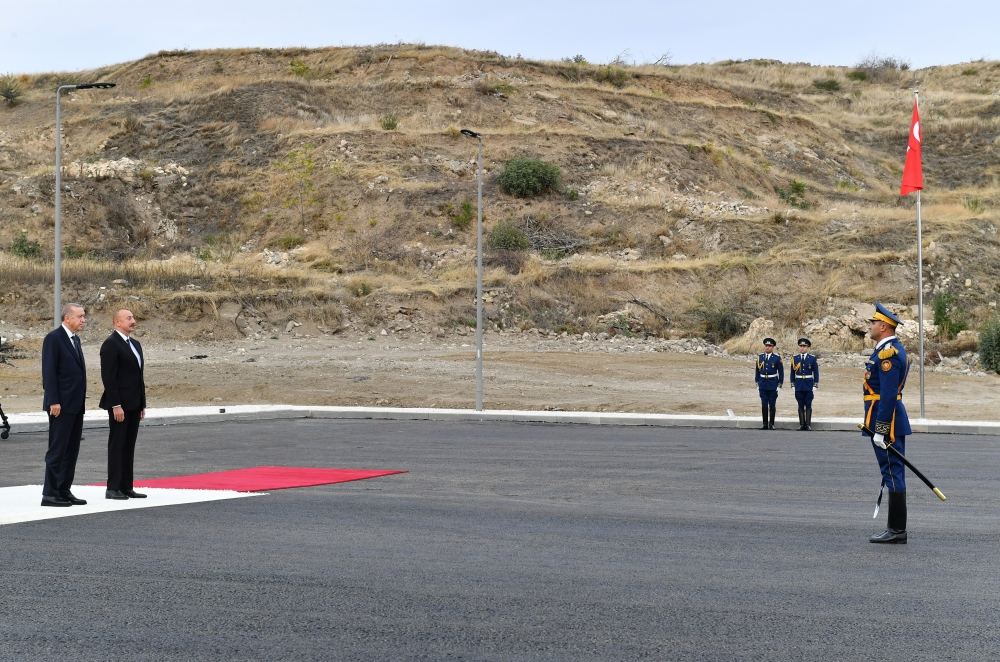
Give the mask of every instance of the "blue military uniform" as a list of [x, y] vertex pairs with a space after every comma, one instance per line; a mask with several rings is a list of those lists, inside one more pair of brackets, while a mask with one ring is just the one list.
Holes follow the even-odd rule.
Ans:
[[[772, 351], [759, 354], [755, 366], [755, 378], [761, 400], [763, 425], [761, 429], [774, 429], [778, 389], [783, 385], [784, 377], [784, 367], [780, 356]], [[767, 346], [774, 347], [777, 343], [771, 338], [765, 338], [763, 342]]]
[[800, 431], [811, 430], [812, 403], [814, 398], [814, 390], [818, 388], [820, 375], [817, 358], [802, 347], [811, 347], [811, 341], [806, 338], [799, 338], [800, 354], [794, 355], [791, 359], [790, 380], [793, 386], [798, 408]]
[[[902, 400], [902, 394], [908, 372], [908, 363], [905, 348], [894, 334], [879, 341], [865, 364], [863, 387], [865, 436], [883, 435], [884, 443], [893, 445], [896, 450], [905, 455], [905, 438], [912, 433], [908, 416]], [[871, 542], [890, 542], [905, 543], [906, 510], [905, 491], [905, 466], [898, 457], [872, 442], [882, 479], [882, 489], [888, 489], [889, 497], [888, 530], [881, 535], [884, 539], [874, 536]], [[900, 322], [899, 318], [878, 302], [871, 321], [882, 321], [894, 329]], [[883, 496], [880, 488], [879, 503]]]

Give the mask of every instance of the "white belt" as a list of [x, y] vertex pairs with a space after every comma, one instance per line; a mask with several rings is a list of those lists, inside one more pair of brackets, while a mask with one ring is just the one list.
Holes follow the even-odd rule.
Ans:
[[777, 378], [778, 376], [778, 374], [776, 373], [774, 374], [764, 374], [760, 376], [763, 378]]
[[816, 378], [812, 375], [795, 375], [796, 380], [797, 379], [813, 379]]

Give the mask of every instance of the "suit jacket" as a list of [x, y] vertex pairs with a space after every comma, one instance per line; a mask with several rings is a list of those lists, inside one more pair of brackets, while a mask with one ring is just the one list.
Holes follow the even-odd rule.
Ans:
[[99, 405], [102, 409], [110, 409], [119, 404], [124, 410], [131, 411], [146, 409], [146, 402], [143, 370], [145, 361], [141, 346], [133, 337], [131, 341], [144, 363], [141, 365], [127, 343], [115, 330], [103, 343], [100, 350], [101, 364], [101, 374], [104, 390]]
[[51, 405], [59, 404], [65, 414], [79, 414], [85, 410], [86, 387], [86, 368], [84, 359], [77, 351], [61, 324], [45, 336], [42, 348], [43, 411], [48, 411]]

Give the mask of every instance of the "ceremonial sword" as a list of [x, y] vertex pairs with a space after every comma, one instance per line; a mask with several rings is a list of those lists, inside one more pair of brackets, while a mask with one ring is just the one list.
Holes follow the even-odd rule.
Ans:
[[[946, 497], [939, 488], [935, 487], [933, 483], [923, 474], [899, 451], [894, 447], [892, 443], [886, 442], [886, 450], [891, 452], [902, 461], [904, 465], [912, 471], [918, 478], [924, 482], [941, 501], [945, 501]], [[871, 430], [862, 424], [858, 424], [856, 428], [873, 437], [874, 433]]]

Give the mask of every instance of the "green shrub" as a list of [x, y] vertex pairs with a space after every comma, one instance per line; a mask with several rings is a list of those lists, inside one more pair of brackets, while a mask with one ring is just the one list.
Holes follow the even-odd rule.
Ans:
[[594, 79], [598, 82], [608, 83], [617, 88], [623, 88], [628, 81], [629, 75], [623, 68], [610, 65], [599, 67], [594, 73]]
[[304, 244], [305, 240], [302, 236], [296, 235], [286, 235], [276, 238], [272, 243], [274, 246], [283, 250], [290, 250], [298, 247]]
[[980, 329], [979, 352], [980, 360], [982, 365], [985, 369], [1000, 373], [1000, 317], [995, 316]]
[[311, 68], [302, 61], [298, 59], [292, 59], [289, 65], [291, 72], [295, 75], [301, 77], [308, 77]]
[[868, 80], [868, 75], [866, 71], [862, 70], [853, 70], [847, 73], [847, 78], [857, 81], [862, 82]]
[[465, 199], [461, 204], [458, 210], [454, 210], [450, 211], [449, 216], [452, 224], [456, 229], [464, 230], [470, 227], [473, 219], [477, 217], [477, 212], [476, 208], [471, 201]]
[[961, 75], [964, 76], [973, 76], [977, 75], [978, 71], [977, 69], [973, 68], [966, 68], [961, 71]]
[[487, 247], [496, 251], [524, 251], [531, 247], [530, 241], [526, 234], [512, 221], [508, 220], [506, 221], [501, 221], [495, 225], [489, 233], [487, 240]]
[[963, 319], [956, 317], [956, 302], [954, 296], [949, 293], [940, 293], [934, 296], [932, 307], [933, 306], [934, 323], [938, 328], [938, 332], [941, 338], [946, 340], [954, 338], [959, 332], [967, 329], [967, 324]]
[[151, 75], [147, 74], [141, 78], [137, 86], [141, 89], [149, 88], [152, 84], [152, 80]]
[[40, 244], [37, 241], [29, 240], [23, 231], [12, 243], [10, 247], [10, 252], [15, 255], [24, 258], [33, 259], [41, 257], [42, 252]]
[[967, 210], [974, 214], [981, 214], [985, 209], [985, 204], [982, 198], [976, 197], [967, 197], [963, 199], [963, 204]]
[[384, 131], [395, 131], [398, 126], [398, 119], [395, 114], [391, 113], [383, 115], [380, 119], [380, 125]]
[[813, 80], [813, 86], [820, 90], [832, 92], [841, 91], [841, 84], [836, 79], [830, 78], [826, 79], [817, 79]]
[[9, 75], [0, 77], [0, 97], [10, 106], [16, 105], [19, 101], [23, 93], [19, 83], [15, 77]]
[[560, 172], [557, 166], [536, 159], [520, 158], [508, 161], [499, 176], [498, 182], [501, 190], [511, 195], [524, 198], [535, 196], [552, 191], [557, 191], [560, 186]]
[[813, 205], [805, 199], [805, 195], [807, 188], [804, 182], [797, 180], [792, 180], [786, 188], [778, 187], [775, 190], [781, 200], [793, 207], [803, 210], [808, 209]]

